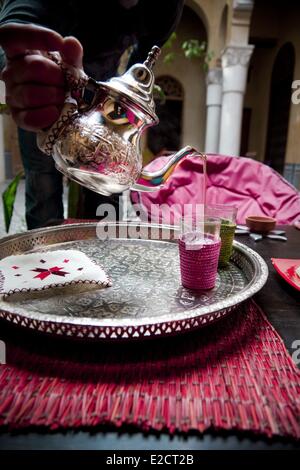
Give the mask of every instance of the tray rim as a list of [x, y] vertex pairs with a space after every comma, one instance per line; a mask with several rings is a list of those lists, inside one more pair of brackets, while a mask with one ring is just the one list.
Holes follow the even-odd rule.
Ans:
[[[21, 326], [29, 326], [23, 324], [22, 320], [51, 325], [68, 325], [80, 329], [89, 328], [96, 328], [101, 330], [111, 328], [112, 330], [132, 328], [147, 328], [155, 325], [159, 327], [165, 324], [190, 322], [201, 317], [205, 318], [211, 316], [216, 318], [211, 318], [204, 324], [209, 324], [216, 319], [221, 317], [230, 312], [241, 303], [252, 297], [255, 294], [263, 287], [267, 280], [269, 272], [267, 264], [259, 254], [247, 246], [235, 240], [233, 244], [235, 250], [239, 251], [255, 265], [256, 275], [243, 290], [221, 301], [218, 301], [208, 306], [191, 308], [176, 314], [176, 318], [170, 313], [158, 317], [126, 318], [116, 319], [112, 318], [106, 319], [101, 319], [86, 317], [70, 317], [61, 315], [57, 316], [50, 314], [43, 314], [39, 312], [22, 312], [22, 310], [17, 308], [12, 308], [5, 310], [1, 307], [0, 310], [0, 317], [14, 323], [21, 324]], [[99, 222], [77, 223], [68, 224], [36, 229], [11, 235], [0, 239], [0, 247], [7, 243], [9, 244], [16, 240], [42, 235], [47, 232], [50, 236], [51, 232], [64, 231], [96, 229], [99, 223], [104, 224], [100, 220]], [[137, 221], [124, 221], [119, 223], [111, 222], [106, 222], [105, 225], [122, 228], [128, 228], [128, 226], [138, 226], [142, 229], [157, 229], [178, 232], [178, 227], [169, 225], [144, 223]], [[176, 239], [170, 240], [159, 239], [154, 241], [169, 243], [176, 243]], [[15, 319], [15, 321], [6, 317], [13, 315], [17, 317], [20, 316], [20, 320]], [[59, 244], [69, 243], [73, 240], [67, 240], [56, 242]], [[129, 237], [118, 237], [113, 240], [130, 239]], [[133, 240], [143, 240], [143, 238], [130, 238]], [[184, 327], [182, 329], [190, 329], [190, 326]], [[29, 252], [33, 250], [26, 250], [21, 253]], [[74, 336], [83, 336], [76, 334], [74, 331]], [[49, 245], [55, 245], [56, 243], [49, 243]], [[54, 331], [53, 334], [61, 334]], [[30, 329], [34, 327], [29, 325]], [[41, 331], [39, 327], [37, 331]]]

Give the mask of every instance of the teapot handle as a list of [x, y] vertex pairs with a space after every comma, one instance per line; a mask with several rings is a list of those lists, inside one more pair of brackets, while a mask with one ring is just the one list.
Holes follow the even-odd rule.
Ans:
[[60, 67], [64, 74], [68, 88], [67, 92], [77, 101], [78, 105], [80, 105], [83, 99], [83, 93], [89, 82], [94, 80], [89, 78], [85, 72], [81, 69], [68, 64], [62, 61], [61, 55], [57, 52], [48, 52], [48, 57]]
[[65, 76], [68, 87], [65, 98], [65, 102], [58, 120], [49, 128], [37, 133], [37, 145], [42, 151], [48, 155], [52, 155], [55, 144], [63, 128], [67, 125], [80, 113], [84, 110], [84, 105], [83, 94], [84, 90], [92, 80], [87, 76], [83, 70], [67, 64], [63, 62], [59, 53], [57, 52], [47, 52], [47, 57], [60, 66]]

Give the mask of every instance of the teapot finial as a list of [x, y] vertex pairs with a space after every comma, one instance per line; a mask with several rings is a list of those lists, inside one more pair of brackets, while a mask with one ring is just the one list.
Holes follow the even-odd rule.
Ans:
[[130, 100], [130, 103], [144, 113], [144, 118], [149, 125], [158, 124], [158, 118], [155, 111], [155, 105], [153, 96], [154, 76], [152, 69], [161, 51], [158, 46], [153, 46], [146, 59], [145, 62], [135, 64], [121, 76], [111, 78], [108, 82], [97, 82], [104, 89], [112, 91], [114, 95], [120, 98]]
[[161, 49], [157, 46], [153, 46], [151, 50], [148, 55], [147, 59], [145, 60], [144, 65], [150, 69], [152, 69], [155, 64], [156, 61], [161, 52]]

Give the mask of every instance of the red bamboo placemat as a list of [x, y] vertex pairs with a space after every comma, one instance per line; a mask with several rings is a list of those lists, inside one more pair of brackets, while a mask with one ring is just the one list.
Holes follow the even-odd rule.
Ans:
[[31, 426], [44, 426], [51, 429], [64, 428], [74, 428], [107, 424], [118, 426], [130, 424], [142, 429], [166, 430], [170, 432], [196, 430], [202, 432], [208, 429], [249, 431], [271, 437], [277, 435], [300, 439], [300, 373], [287, 352], [281, 339], [254, 302], [250, 301], [242, 305], [235, 313], [212, 325], [188, 334], [171, 338], [119, 344], [98, 343], [90, 344], [71, 341], [21, 332], [7, 344], [7, 366], [0, 366], [0, 425], [13, 429]]

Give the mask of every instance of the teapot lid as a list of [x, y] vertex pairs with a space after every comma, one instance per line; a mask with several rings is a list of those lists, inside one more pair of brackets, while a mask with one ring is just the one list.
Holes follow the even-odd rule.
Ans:
[[144, 112], [149, 115], [151, 119], [155, 122], [159, 121], [155, 111], [155, 105], [153, 97], [154, 75], [152, 69], [155, 63], [155, 62], [161, 51], [158, 46], [153, 46], [147, 58], [143, 64], [134, 64], [127, 72], [120, 76], [111, 78], [108, 82], [100, 82], [100, 85], [111, 90], [116, 93], [123, 95], [140, 108]]

